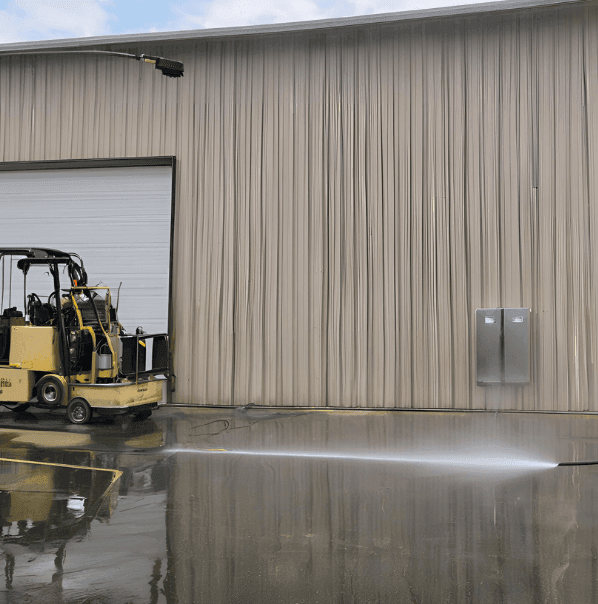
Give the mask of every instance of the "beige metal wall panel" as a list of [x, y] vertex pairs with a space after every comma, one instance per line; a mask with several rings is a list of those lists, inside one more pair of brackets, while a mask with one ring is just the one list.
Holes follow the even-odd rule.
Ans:
[[598, 11], [591, 10], [585, 14], [585, 25], [583, 42], [584, 64], [584, 93], [582, 107], [585, 130], [584, 135], [584, 146], [587, 175], [586, 181], [588, 189], [586, 193], [588, 202], [587, 219], [583, 233], [584, 243], [584, 271], [586, 300], [585, 321], [587, 348], [587, 366], [580, 369], [587, 375], [590, 401], [598, 395], [598, 390], [595, 375], [598, 365], [598, 339], [595, 335], [598, 331], [598, 290], [595, 286], [598, 282], [598, 263], [592, 258], [594, 247], [593, 242], [598, 241], [598, 213], [590, 206], [589, 201], [597, 199], [598, 191], [598, 172], [591, 167], [598, 165], [598, 109], [595, 96], [598, 92], [598, 37], [589, 35], [598, 25]]
[[[598, 236], [598, 10], [594, 1], [582, 5], [279, 34], [109, 47], [115, 50], [172, 56], [185, 62], [185, 78], [174, 82], [138, 62], [86, 55], [0, 58], [0, 161], [76, 158], [177, 155], [173, 293], [176, 400], [188, 404], [554, 410], [598, 410], [595, 372], [598, 355], [598, 266], [593, 249]], [[528, 306], [531, 310], [532, 384], [483, 389], [475, 384], [475, 308]]]

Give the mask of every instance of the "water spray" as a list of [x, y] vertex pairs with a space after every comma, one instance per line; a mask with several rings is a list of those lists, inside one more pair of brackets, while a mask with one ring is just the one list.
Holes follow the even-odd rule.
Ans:
[[460, 456], [426, 457], [388, 455], [380, 454], [376, 455], [368, 454], [348, 454], [332, 452], [284, 451], [253, 450], [205, 449], [177, 448], [166, 451], [168, 457], [178, 453], [213, 455], [219, 455], [266, 457], [283, 457], [298, 459], [318, 459], [325, 460], [386, 462], [424, 464], [470, 468], [528, 470], [552, 469], [558, 467], [569, 467], [598, 465], [598, 460], [567, 461], [559, 462], [549, 462], [530, 459], [520, 459], [504, 457]]
[[370, 454], [348, 454], [332, 452], [282, 451], [211, 449], [176, 448], [168, 450], [169, 456], [179, 453], [187, 454], [221, 455], [240, 456], [269, 457], [349, 461], [427, 464], [446, 467], [477, 468], [491, 470], [532, 470], [551, 469], [561, 465], [573, 465], [574, 462], [565, 462], [561, 464], [527, 459], [518, 459], [505, 457], [461, 456], [426, 457], [387, 455], [383, 454], [374, 455]]

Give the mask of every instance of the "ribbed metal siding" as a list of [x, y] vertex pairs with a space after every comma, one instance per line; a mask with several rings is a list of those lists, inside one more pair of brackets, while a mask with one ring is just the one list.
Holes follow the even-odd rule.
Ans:
[[[186, 63], [185, 79], [176, 83], [135, 62], [88, 56], [0, 59], [0, 160], [174, 155], [178, 156], [174, 269], [175, 357], [178, 401], [196, 404], [237, 404], [598, 410], [595, 373], [598, 339], [598, 263], [591, 252], [598, 230], [596, 141], [598, 132], [598, 12], [594, 3], [580, 7], [352, 28], [344, 30], [124, 48], [179, 58]], [[499, 306], [532, 308], [532, 386], [483, 389], [475, 385], [475, 308]]]

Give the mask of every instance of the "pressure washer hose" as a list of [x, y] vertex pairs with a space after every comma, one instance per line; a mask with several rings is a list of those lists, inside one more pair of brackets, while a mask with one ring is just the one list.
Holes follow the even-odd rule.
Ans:
[[598, 460], [590, 460], [588, 461], [577, 461], [561, 462], [556, 465], [558, 466], [572, 466], [593, 465], [598, 465]]

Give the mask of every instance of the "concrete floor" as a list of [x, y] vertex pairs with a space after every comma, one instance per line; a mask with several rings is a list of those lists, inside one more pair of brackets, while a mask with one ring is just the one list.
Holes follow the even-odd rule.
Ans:
[[281, 411], [260, 409], [191, 409], [162, 408], [149, 420], [115, 424], [100, 418], [88, 426], [70, 426], [62, 413], [0, 413], [0, 505], [4, 575], [0, 580], [0, 602], [128, 603], [325, 603], [374, 602], [439, 603], [560, 602], [586, 604], [598, 601], [598, 466], [554, 467], [555, 460], [598, 459], [598, 417], [587, 416], [486, 413]]

